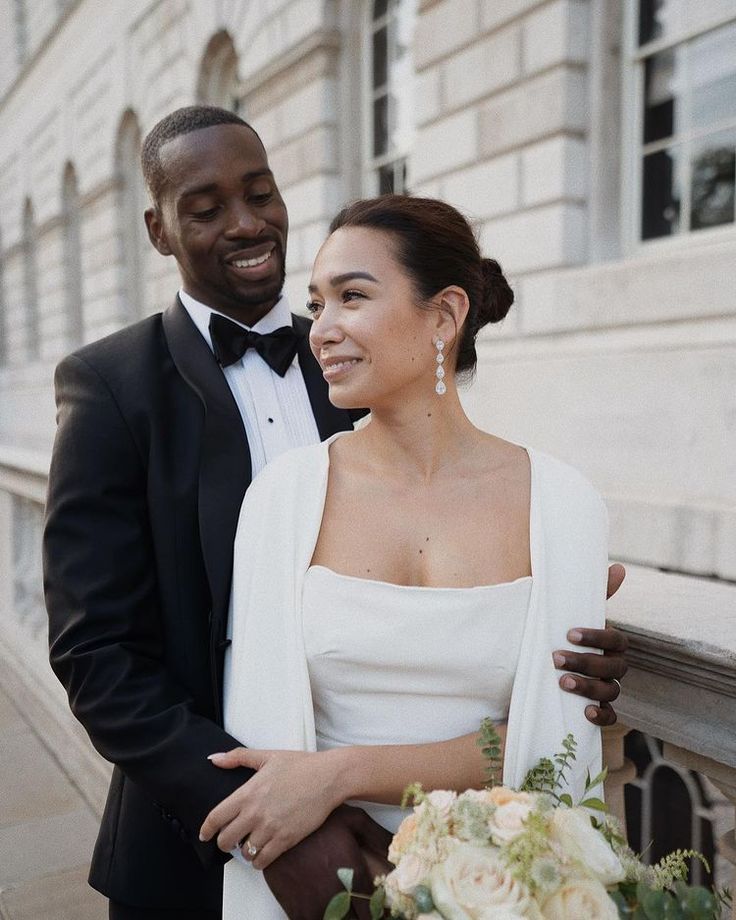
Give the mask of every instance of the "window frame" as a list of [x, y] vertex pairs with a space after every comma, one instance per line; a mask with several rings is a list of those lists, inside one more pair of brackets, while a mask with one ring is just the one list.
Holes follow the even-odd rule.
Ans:
[[[671, 137], [645, 144], [643, 140], [644, 94], [645, 59], [668, 49], [674, 49], [736, 21], [735, 13], [723, 13], [696, 27], [685, 28], [672, 36], [655, 39], [639, 46], [638, 41], [640, 0], [627, 0], [624, 12], [624, 35], [623, 46], [625, 63], [622, 80], [622, 166], [621, 190], [622, 211], [623, 249], [626, 253], [705, 244], [736, 239], [736, 221], [711, 228], [690, 229], [689, 222], [691, 211], [691, 157], [683, 157], [677, 168], [678, 181], [684, 190], [680, 206], [680, 219], [682, 228], [675, 233], [647, 239], [642, 238], [643, 195], [643, 163], [645, 155], [673, 146]], [[688, 127], [676, 135], [678, 144], [687, 145], [695, 138], [709, 135], [736, 125], [725, 125], [704, 130], [689, 127], [689, 108], [686, 112]], [[689, 106], [692, 84], [687, 73], [685, 104]]]
[[[362, 42], [363, 49], [361, 75], [362, 121], [362, 152], [361, 185], [363, 194], [372, 197], [380, 193], [379, 171], [385, 167], [393, 165], [395, 178], [397, 167], [404, 163], [408, 176], [408, 169], [411, 150], [397, 152], [388, 148], [386, 152], [378, 157], [374, 155], [374, 102], [380, 93], [373, 87], [373, 40], [376, 33], [386, 25], [388, 32], [387, 79], [386, 87], [388, 99], [390, 104], [390, 69], [392, 41], [395, 41], [396, 29], [388, 29], [389, 24], [395, 17], [392, 7], [392, 0], [388, 0], [386, 13], [374, 20], [373, 13], [373, 0], [365, 0], [363, 5]], [[404, 181], [402, 189], [398, 193], [410, 194], [410, 184]], [[387, 105], [387, 116], [390, 127], [391, 121], [391, 111]], [[396, 0], [396, 5], [413, 0]], [[389, 144], [391, 135], [389, 130], [388, 140]], [[416, 13], [418, 17], [418, 2]]]

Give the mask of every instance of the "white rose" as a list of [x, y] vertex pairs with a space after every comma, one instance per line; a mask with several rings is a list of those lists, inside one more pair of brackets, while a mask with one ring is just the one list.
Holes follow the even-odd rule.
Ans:
[[461, 844], [454, 848], [445, 861], [433, 867], [430, 878], [432, 898], [436, 907], [447, 920], [495, 920], [502, 917], [506, 920], [519, 920], [528, 916], [532, 906], [531, 898], [525, 887], [514, 879], [494, 850]]
[[583, 809], [561, 807], [555, 810], [552, 825], [552, 835], [569, 858], [578, 862], [605, 886], [616, 884], [623, 879], [625, 874], [622, 864], [602, 834], [592, 826], [588, 813]]
[[457, 793], [453, 791], [441, 790], [436, 790], [431, 792], [426, 796], [426, 800], [437, 812], [443, 819], [447, 819], [451, 812], [452, 807], [457, 797]]
[[391, 873], [396, 887], [401, 894], [413, 895], [417, 886], [427, 882], [431, 867], [431, 863], [412, 853], [407, 853], [401, 859], [397, 867]]
[[536, 803], [534, 797], [528, 793], [515, 791], [502, 787], [494, 787], [490, 792], [490, 800], [496, 807], [493, 814], [489, 819], [488, 826], [495, 842], [499, 845], [509, 842], [523, 832], [525, 823]]
[[618, 909], [602, 884], [594, 879], [570, 879], [542, 904], [542, 917], [546, 920], [619, 920]]

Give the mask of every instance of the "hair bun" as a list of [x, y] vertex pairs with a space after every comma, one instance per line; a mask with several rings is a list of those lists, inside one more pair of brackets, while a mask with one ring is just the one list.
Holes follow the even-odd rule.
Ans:
[[498, 322], [505, 318], [514, 300], [514, 294], [506, 279], [498, 262], [490, 258], [481, 258], [481, 265], [483, 280], [483, 290], [478, 312], [478, 329], [486, 324]]

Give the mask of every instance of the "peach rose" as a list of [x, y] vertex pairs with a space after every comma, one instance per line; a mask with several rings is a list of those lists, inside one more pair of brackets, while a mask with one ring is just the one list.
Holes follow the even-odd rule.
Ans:
[[487, 824], [495, 842], [498, 846], [509, 842], [523, 832], [526, 820], [536, 804], [533, 796], [525, 792], [518, 792], [502, 787], [496, 787], [490, 790], [490, 800], [496, 807]]

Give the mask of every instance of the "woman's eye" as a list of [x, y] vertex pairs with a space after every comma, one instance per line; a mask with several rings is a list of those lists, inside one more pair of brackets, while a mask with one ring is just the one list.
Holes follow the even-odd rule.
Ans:
[[262, 205], [266, 204], [270, 201], [272, 197], [272, 193], [270, 191], [266, 193], [252, 195], [251, 199], [254, 203], [258, 205]]
[[347, 290], [343, 292], [342, 297], [343, 301], [353, 300], [357, 298], [362, 298], [365, 296], [362, 292], [355, 290]]
[[321, 310], [323, 305], [315, 301], [307, 301], [306, 306], [308, 313], [314, 316], [316, 314]]

